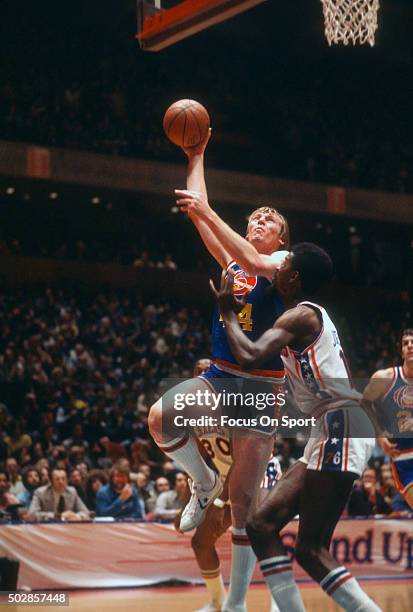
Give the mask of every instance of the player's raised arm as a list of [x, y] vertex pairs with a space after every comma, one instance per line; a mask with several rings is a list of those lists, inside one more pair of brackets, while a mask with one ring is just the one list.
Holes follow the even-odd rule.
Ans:
[[[284, 244], [284, 240], [279, 240], [276, 244], [269, 249], [270, 253], [260, 253], [252, 243], [245, 238], [241, 236], [219, 217], [219, 216], [210, 206], [206, 194], [195, 190], [188, 189], [186, 190], [174, 190], [178, 198], [177, 203], [181, 210], [188, 213], [192, 219], [197, 218], [207, 225], [215, 237], [230, 256], [245, 272], [249, 274], [271, 278], [279, 267], [280, 263], [280, 259], [270, 254]], [[258, 227], [253, 230], [259, 232]]]
[[[204, 173], [204, 154], [212, 131], [210, 129], [206, 138], [199, 146], [183, 149], [188, 158], [187, 177], [187, 191], [193, 193], [198, 197], [203, 198], [207, 201], [207, 191]], [[189, 217], [197, 229], [207, 249], [219, 264], [222, 268], [226, 269], [232, 258], [222, 245], [220, 241], [208, 225], [205, 220], [193, 212], [188, 210]]]

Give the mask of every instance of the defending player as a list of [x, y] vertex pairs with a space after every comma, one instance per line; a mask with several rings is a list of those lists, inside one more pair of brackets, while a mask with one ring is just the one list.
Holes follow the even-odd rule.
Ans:
[[[288, 227], [284, 218], [274, 209], [267, 207], [259, 208], [249, 218], [246, 239], [237, 234], [216, 215], [208, 205], [203, 163], [207, 139], [196, 149], [184, 150], [188, 157], [187, 190], [176, 192], [179, 199], [178, 204], [188, 212], [207, 248], [223, 269], [232, 268], [236, 275], [236, 293], [247, 296], [245, 307], [239, 316], [245, 332], [255, 338], [271, 325], [275, 317], [283, 311], [283, 304], [275, 294], [268, 291], [272, 277], [286, 253], [280, 253], [280, 248], [288, 245]], [[200, 455], [193, 432], [174, 426], [174, 397], [214, 390], [219, 392], [227, 385], [236, 385], [239, 391], [252, 379], [270, 387], [284, 380], [284, 369], [280, 356], [274, 353], [262, 369], [244, 374], [230, 350], [217, 309], [213, 325], [213, 365], [203, 376], [178, 385], [151, 408], [148, 421], [151, 433], [158, 446], [185, 469], [192, 479], [192, 496], [182, 515], [180, 527], [182, 531], [189, 531], [201, 523], [209, 506], [222, 491], [222, 484]], [[225, 609], [237, 612], [244, 610], [244, 577], [255, 563], [255, 557], [248, 543], [245, 527], [248, 513], [253, 503], [271, 453], [273, 443], [272, 431], [267, 431], [233, 439], [232, 450], [234, 462], [229, 490], [233, 529], [232, 575], [234, 579]], [[198, 405], [192, 408], [185, 406], [185, 417], [197, 417], [202, 409], [206, 413], [209, 407]], [[195, 203], [207, 210], [214, 224], [214, 230], [198, 211], [191, 210]]]
[[374, 409], [376, 404], [383, 415], [386, 429], [391, 437], [379, 437], [378, 440], [383, 449], [390, 456], [392, 470], [395, 482], [398, 489], [404, 497], [409, 506], [413, 509], [413, 329], [407, 329], [403, 331], [401, 340], [403, 365], [376, 371], [372, 376], [363, 394], [363, 399], [369, 408]]
[[304, 606], [292, 573], [291, 563], [286, 554], [279, 535], [282, 528], [298, 513], [300, 517], [296, 548], [296, 559], [309, 575], [344, 609], [350, 611], [376, 612], [380, 609], [362, 590], [350, 573], [331, 556], [329, 547], [332, 535], [351, 491], [354, 481], [361, 473], [374, 447], [374, 435], [373, 428], [359, 402], [361, 396], [353, 389], [336, 329], [324, 308], [306, 300], [331, 277], [332, 265], [329, 256], [317, 246], [309, 243], [302, 243], [294, 247], [276, 275], [274, 282], [288, 309], [260, 339], [253, 343], [241, 332], [236, 312], [240, 307], [232, 293], [233, 276], [222, 277], [220, 293], [212, 286], [224, 319], [231, 350], [244, 369], [256, 368], [273, 353], [282, 350], [283, 359], [297, 404], [304, 413], [317, 417], [317, 423], [305, 448], [304, 457], [289, 469], [247, 526], [247, 531], [267, 583], [279, 608], [291, 612], [304, 612]]

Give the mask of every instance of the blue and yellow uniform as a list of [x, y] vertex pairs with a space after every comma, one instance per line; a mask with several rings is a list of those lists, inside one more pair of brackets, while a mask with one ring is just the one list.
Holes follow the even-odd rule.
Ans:
[[391, 464], [396, 486], [401, 493], [405, 494], [410, 487], [413, 486], [413, 379], [407, 378], [403, 367], [395, 367], [393, 370], [393, 379], [390, 387], [381, 401], [381, 406], [383, 410], [384, 421], [383, 423], [390, 435], [390, 440], [395, 443], [400, 451], [400, 455], [391, 460]]
[[[237, 362], [231, 351], [225, 331], [224, 324], [217, 307], [214, 314], [212, 330], [212, 356], [213, 362], [209, 369], [200, 376], [210, 384], [215, 392], [239, 392], [243, 393], [272, 391], [274, 383], [283, 384], [285, 380], [285, 372], [281, 356], [277, 353], [258, 369], [244, 372]], [[234, 274], [234, 295], [245, 299], [246, 303], [238, 316], [242, 330], [252, 341], [256, 341], [263, 333], [273, 326], [274, 322], [284, 311], [283, 302], [271, 286], [270, 281], [263, 277], [246, 274], [236, 262], [231, 262], [228, 267]]]

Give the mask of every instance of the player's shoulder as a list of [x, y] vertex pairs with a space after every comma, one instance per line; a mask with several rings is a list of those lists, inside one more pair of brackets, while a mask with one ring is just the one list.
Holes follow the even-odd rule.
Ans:
[[298, 304], [298, 305], [285, 311], [277, 321], [278, 325], [297, 332], [304, 333], [310, 332], [311, 333], [320, 327], [320, 320], [315, 310], [306, 304]]
[[391, 368], [387, 368], [378, 370], [372, 374], [371, 379], [372, 380], [391, 380], [394, 378], [395, 374], [395, 368], [393, 367], [389, 367]]
[[283, 250], [279, 250], [270, 254], [269, 257], [271, 261], [272, 262], [277, 265], [280, 266], [288, 255], [289, 255], [289, 251]]

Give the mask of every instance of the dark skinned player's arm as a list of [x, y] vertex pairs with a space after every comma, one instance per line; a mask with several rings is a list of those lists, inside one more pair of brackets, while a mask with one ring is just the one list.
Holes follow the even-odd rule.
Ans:
[[217, 301], [225, 326], [227, 338], [234, 356], [241, 367], [245, 369], [254, 369], [292, 342], [297, 341], [310, 344], [314, 337], [319, 332], [320, 323], [314, 310], [304, 305], [289, 309], [276, 321], [273, 327], [265, 332], [256, 342], [252, 342], [241, 330], [237, 314], [243, 306], [243, 301], [234, 297], [233, 292], [234, 277], [232, 273], [222, 273], [219, 292], [210, 280], [210, 287]]

